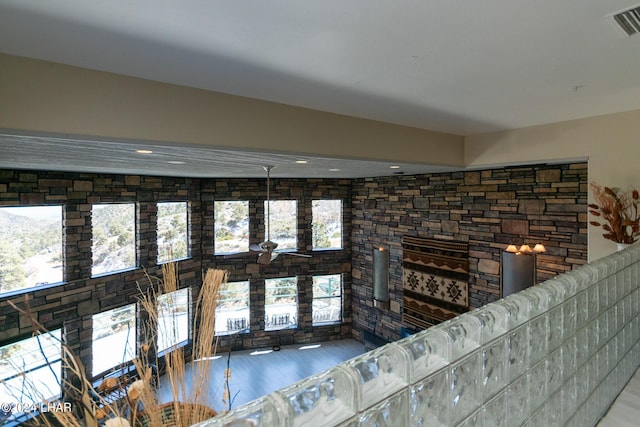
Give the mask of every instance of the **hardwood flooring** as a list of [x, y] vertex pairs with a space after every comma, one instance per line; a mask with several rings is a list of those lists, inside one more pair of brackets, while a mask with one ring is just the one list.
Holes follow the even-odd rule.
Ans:
[[[352, 358], [365, 352], [364, 344], [352, 339], [285, 346], [281, 347], [279, 351], [274, 351], [270, 348], [232, 352], [229, 361], [231, 372], [230, 387], [231, 397], [236, 397], [231, 408], [234, 408], [280, 389], [312, 375], [320, 373], [342, 362]], [[219, 411], [226, 408], [221, 400], [224, 387], [224, 371], [227, 367], [227, 361], [228, 353], [218, 355], [211, 365], [210, 406]], [[160, 382], [159, 397], [161, 401], [171, 400], [171, 393], [164, 378]], [[191, 378], [188, 372], [185, 378]]]

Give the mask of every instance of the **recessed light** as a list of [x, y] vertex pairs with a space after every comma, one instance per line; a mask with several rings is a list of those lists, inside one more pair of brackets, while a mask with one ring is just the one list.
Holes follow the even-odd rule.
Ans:
[[140, 149], [141, 150], [136, 150], [137, 153], [142, 154], [151, 154], [154, 152], [150, 150]]
[[178, 165], [182, 165], [186, 163], [184, 161], [170, 160], [172, 161], [167, 161], [168, 164]]
[[309, 162], [306, 160], [298, 160], [294, 163], [301, 164], [306, 164]]
[[341, 170], [337, 168], [332, 168], [328, 170], [332, 172], [337, 172]]
[[389, 169], [398, 169], [401, 167], [397, 165], [393, 165], [389, 167], [391, 168]]

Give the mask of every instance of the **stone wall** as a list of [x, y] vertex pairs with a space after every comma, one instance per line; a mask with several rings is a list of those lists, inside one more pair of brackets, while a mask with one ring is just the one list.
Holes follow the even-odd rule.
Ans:
[[[469, 243], [470, 279], [470, 303], [472, 307], [479, 307], [500, 298], [500, 257], [507, 244], [544, 244], [548, 252], [538, 256], [537, 270], [539, 282], [587, 263], [587, 163], [542, 165], [461, 172], [355, 180], [352, 189], [353, 210], [352, 263], [353, 332], [357, 337], [361, 330], [373, 331], [392, 341], [400, 337], [402, 302], [402, 257], [401, 238], [406, 235], [463, 241]], [[371, 280], [372, 276], [372, 251], [375, 246], [389, 247], [391, 260], [390, 282], [391, 308], [387, 310], [373, 309]]]
[[[348, 238], [350, 234], [350, 180], [273, 180], [273, 198], [295, 198], [299, 203], [299, 224], [310, 224], [299, 230], [300, 248], [306, 252], [311, 252], [311, 199], [339, 198], [344, 200], [344, 235], [346, 249], [339, 251], [314, 252], [311, 259], [280, 256], [271, 266], [257, 267], [255, 253], [234, 257], [213, 256], [213, 200], [218, 199], [249, 200], [251, 213], [261, 218], [266, 190], [265, 180], [221, 180], [49, 172], [0, 170], [0, 206], [21, 206], [55, 204], [63, 204], [63, 223], [64, 285], [42, 287], [11, 296], [0, 296], [0, 345], [31, 334], [32, 326], [27, 316], [22, 316], [7, 303], [12, 301], [23, 307], [25, 297], [29, 299], [29, 307], [34, 318], [49, 330], [64, 327], [66, 339], [91, 373], [92, 315], [137, 301], [139, 294], [136, 283], [148, 286], [145, 270], [151, 275], [161, 276], [160, 266], [156, 264], [156, 241], [157, 201], [188, 201], [190, 210], [190, 258], [178, 262], [180, 287], [192, 287], [195, 302], [203, 271], [211, 267], [228, 269], [231, 280], [251, 280], [251, 308], [254, 319], [250, 333], [220, 339], [220, 352], [230, 348], [251, 348], [289, 343], [302, 343], [350, 337], [350, 252]], [[142, 268], [91, 278], [91, 272], [91, 204], [109, 202], [135, 202], [138, 242], [138, 263]], [[264, 332], [264, 278], [297, 276], [300, 290], [299, 329]], [[345, 289], [344, 293], [345, 317], [343, 325], [311, 327], [311, 275], [344, 272]], [[255, 221], [251, 218], [251, 243], [259, 243], [263, 238], [263, 220]]]

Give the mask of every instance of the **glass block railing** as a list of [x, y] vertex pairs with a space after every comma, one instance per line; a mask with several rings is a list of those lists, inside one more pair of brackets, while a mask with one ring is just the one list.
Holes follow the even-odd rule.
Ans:
[[203, 427], [226, 426], [488, 426], [594, 426], [602, 416], [638, 367], [640, 358], [640, 245], [636, 245], [538, 285], [399, 341], [384, 346], [345, 362], [321, 374], [310, 377], [199, 425]]

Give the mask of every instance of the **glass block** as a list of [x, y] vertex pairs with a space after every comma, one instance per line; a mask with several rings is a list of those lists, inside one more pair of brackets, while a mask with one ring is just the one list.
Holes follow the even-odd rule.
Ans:
[[449, 402], [450, 378], [448, 369], [443, 369], [429, 377], [420, 383], [412, 387], [410, 391], [410, 425], [421, 426], [433, 426], [435, 427], [451, 425], [450, 418], [450, 406]]
[[573, 297], [577, 294], [578, 290], [578, 283], [577, 279], [571, 272], [557, 276], [557, 280], [562, 283], [564, 290], [564, 299], [567, 299]]
[[549, 311], [548, 318], [549, 325], [548, 334], [548, 346], [549, 352], [556, 348], [562, 343], [563, 337], [564, 328], [563, 321], [563, 313], [562, 306], [556, 306]]
[[576, 404], [579, 406], [586, 402], [590, 392], [590, 366], [587, 362], [581, 367], [579, 368], [575, 376], [576, 380]]
[[488, 304], [469, 313], [469, 315], [478, 319], [480, 323], [480, 344], [483, 345], [506, 333], [507, 329], [507, 318], [508, 314], [505, 308], [496, 304]]
[[[473, 413], [468, 417], [455, 426], [457, 427], [484, 427], [483, 420], [483, 410], [484, 409], [480, 408]], [[424, 427], [430, 427], [429, 425]]]
[[597, 286], [592, 286], [587, 289], [588, 301], [588, 321], [591, 321], [598, 317], [599, 313], [599, 291], [598, 293], [599, 287]]
[[549, 426], [563, 426], [563, 405], [561, 393], [562, 392], [558, 391], [555, 394], [551, 395], [545, 406], [545, 410], [547, 415], [547, 421]]
[[563, 302], [565, 298], [564, 284], [557, 279], [558, 278], [554, 278], [544, 282], [542, 285], [543, 289], [549, 293], [549, 308], [555, 307]]
[[530, 303], [528, 299], [518, 294], [513, 294], [495, 303], [503, 307], [507, 310], [507, 327], [510, 329], [517, 327], [530, 319], [529, 313], [530, 309]]
[[451, 422], [454, 424], [471, 414], [474, 410], [480, 406], [480, 396], [478, 392], [478, 384], [481, 379], [481, 355], [480, 351], [476, 351], [466, 358], [454, 364], [450, 369], [450, 398]]
[[479, 347], [480, 337], [480, 321], [475, 317], [468, 315], [461, 315], [449, 321], [440, 329], [447, 334], [449, 345], [449, 354], [452, 362], [464, 357]]
[[530, 399], [532, 393], [536, 393], [539, 391], [529, 388], [529, 377], [524, 375], [509, 385], [506, 394], [506, 408], [510, 425], [519, 425], [528, 417], [530, 410]]
[[253, 426], [257, 427], [262, 426], [273, 426], [277, 425], [282, 426], [287, 425], [288, 421], [286, 411], [282, 408], [281, 404], [274, 395], [269, 395], [250, 402], [230, 411], [229, 413], [215, 417], [201, 423], [197, 424], [197, 427], [236, 427]]
[[523, 423], [523, 427], [540, 427], [545, 426], [543, 427], [549, 426], [548, 421], [546, 414], [545, 408], [541, 408], [533, 413], [531, 417]]
[[600, 348], [608, 341], [609, 336], [608, 321], [608, 316], [606, 311], [600, 315], [596, 320], [598, 337], [598, 344]]
[[563, 379], [562, 352], [562, 348], [558, 348], [549, 355], [546, 359], [546, 363], [548, 387], [548, 393], [550, 394], [555, 392], [562, 384]]
[[576, 334], [576, 366], [581, 366], [587, 361], [591, 354], [589, 346], [589, 331], [588, 327], [582, 327]]
[[444, 332], [436, 328], [431, 328], [413, 335], [405, 339], [398, 343], [406, 352], [409, 358], [409, 374], [410, 382], [414, 384], [419, 381], [447, 365], [450, 359], [448, 338]]
[[616, 277], [617, 276], [613, 275], [607, 278], [607, 283], [606, 288], [608, 292], [607, 302], [607, 306], [610, 307], [617, 302], [618, 289]]
[[346, 420], [356, 414], [356, 406], [355, 397], [357, 393], [355, 382], [346, 370], [339, 366], [322, 373], [305, 379], [297, 383], [278, 391], [277, 392], [288, 405], [288, 411], [289, 425], [293, 427], [298, 426], [310, 425], [316, 420], [321, 419], [328, 424], [333, 425]]
[[550, 293], [541, 286], [534, 286], [528, 288], [519, 294], [528, 299], [530, 303], [530, 310], [529, 315], [531, 319], [537, 316], [547, 312], [549, 308], [550, 298]]
[[[378, 404], [364, 411], [360, 417], [359, 427], [392, 427], [409, 425], [408, 394], [408, 390], [404, 390], [398, 393]], [[331, 425], [330, 423], [326, 423], [322, 419], [322, 425]], [[318, 419], [314, 423], [306, 425], [318, 425]]]
[[563, 316], [563, 335], [564, 339], [575, 334], [576, 329], [577, 315], [576, 298], [570, 298], [564, 302], [561, 306], [563, 311], [562, 318]]
[[529, 324], [525, 324], [515, 329], [509, 334], [507, 343], [508, 347], [508, 362], [506, 366], [507, 372], [507, 377], [509, 382], [513, 381], [524, 373], [529, 367]]
[[483, 347], [482, 352], [482, 375], [479, 392], [485, 402], [507, 385], [506, 365], [508, 358], [508, 338], [504, 337], [487, 346]]
[[575, 299], [576, 301], [576, 327], [577, 329], [581, 328], [588, 323], [589, 319], [589, 312], [588, 314], [589, 306], [589, 296], [587, 290], [585, 290], [579, 293], [578, 293]]
[[529, 346], [529, 352], [530, 365], [535, 364], [544, 358], [548, 353], [548, 343], [549, 331], [548, 314], [546, 313], [533, 319], [529, 323], [529, 335], [530, 339]]
[[373, 405], [385, 397], [394, 393], [408, 385], [408, 366], [409, 358], [406, 352], [396, 344], [391, 343], [345, 362], [344, 364], [354, 375], [360, 391], [358, 395], [358, 410], [362, 410]]
[[529, 404], [532, 411], [535, 410], [543, 405], [547, 398], [548, 384], [547, 362], [543, 360], [531, 368], [528, 373], [529, 379], [529, 385], [531, 392]]
[[507, 427], [511, 425], [516, 425], [511, 423], [511, 414], [508, 415], [506, 403], [507, 400], [506, 393], [501, 393], [489, 401], [483, 406], [482, 419], [482, 427]]
[[574, 374], [577, 368], [576, 361], [577, 344], [577, 340], [575, 336], [562, 343], [562, 353], [563, 375], [563, 379], [567, 380], [566, 379], [570, 376]]
[[562, 422], [566, 423], [571, 415], [574, 413], [577, 408], [577, 398], [576, 381], [576, 377], [572, 376], [566, 381], [561, 390], [561, 395], [563, 412], [562, 417]]
[[606, 315], [607, 316], [608, 332], [607, 337], [612, 338], [617, 333], [618, 329], [618, 323], [617, 306], [613, 306], [608, 309]]

